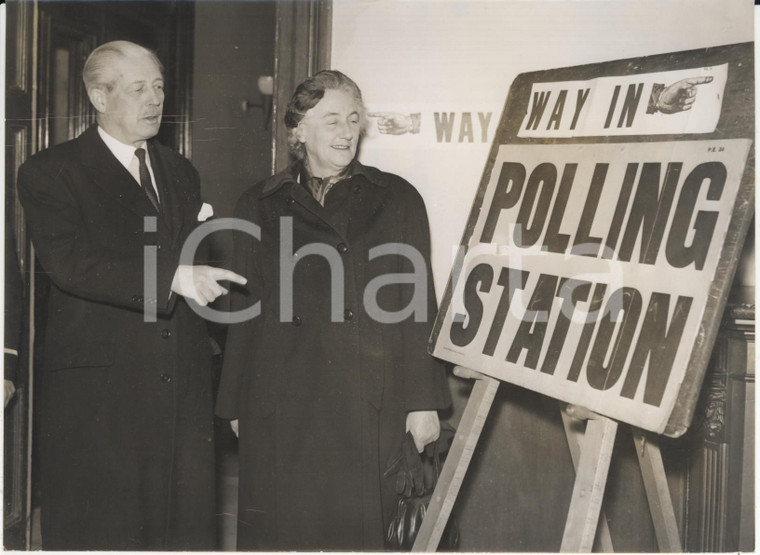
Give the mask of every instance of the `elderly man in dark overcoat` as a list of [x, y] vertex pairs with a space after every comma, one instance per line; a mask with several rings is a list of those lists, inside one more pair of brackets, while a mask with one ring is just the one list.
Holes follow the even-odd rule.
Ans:
[[197, 227], [202, 207], [198, 173], [185, 158], [154, 141], [161, 122], [164, 94], [163, 68], [153, 52], [133, 43], [117, 40], [94, 49], [85, 65], [83, 77], [90, 100], [97, 112], [97, 123], [77, 138], [34, 155], [19, 169], [19, 193], [39, 262], [52, 281], [42, 363], [41, 438], [41, 511], [43, 548], [55, 550], [208, 550], [216, 548], [211, 356], [205, 322], [193, 312], [186, 298], [203, 305], [225, 292], [218, 279], [243, 279], [223, 269], [179, 263], [184, 239]]
[[430, 239], [425, 205], [419, 193], [403, 178], [354, 161], [365, 112], [359, 89], [350, 78], [337, 71], [322, 71], [298, 86], [285, 116], [293, 151], [299, 159], [288, 169], [248, 189], [237, 203], [236, 216], [258, 227], [258, 231], [237, 234], [234, 269], [249, 279], [246, 290], [234, 293], [233, 306], [237, 312], [252, 309], [261, 313], [230, 327], [216, 413], [239, 422], [240, 484], [238, 515], [238, 548], [248, 550], [338, 550], [375, 551], [384, 549], [384, 535], [396, 505], [395, 476], [382, 477], [388, 460], [396, 453], [409, 430], [419, 451], [439, 434], [437, 410], [447, 407], [450, 397], [442, 365], [427, 354], [426, 348], [436, 310], [430, 265]]

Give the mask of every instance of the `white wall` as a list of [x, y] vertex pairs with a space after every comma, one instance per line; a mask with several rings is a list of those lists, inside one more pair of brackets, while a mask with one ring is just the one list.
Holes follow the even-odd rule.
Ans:
[[[753, 40], [753, 8], [749, 0], [631, 0], [584, 1], [500, 0], [484, 1], [334, 0], [333, 13], [332, 66], [347, 73], [361, 86], [369, 111], [388, 110], [422, 113], [421, 134], [393, 136], [379, 134], [374, 119], [359, 156], [363, 162], [399, 174], [414, 184], [426, 199], [433, 238], [433, 261], [438, 297], [442, 295], [450, 269], [452, 247], [458, 245], [510, 85], [518, 73], [749, 41]], [[440, 141], [435, 130], [434, 112], [456, 113], [450, 142]], [[464, 112], [472, 115], [472, 134], [462, 133], [461, 124]], [[492, 115], [484, 138], [477, 113]]]

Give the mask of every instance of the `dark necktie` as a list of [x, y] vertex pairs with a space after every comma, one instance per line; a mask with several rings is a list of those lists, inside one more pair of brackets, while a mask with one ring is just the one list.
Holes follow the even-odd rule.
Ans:
[[157, 212], [160, 212], [158, 199], [154, 188], [152, 182], [145, 158], [146, 152], [143, 148], [137, 148], [134, 155], [138, 158], [139, 164], [139, 169], [140, 183], [146, 195], [153, 205]]

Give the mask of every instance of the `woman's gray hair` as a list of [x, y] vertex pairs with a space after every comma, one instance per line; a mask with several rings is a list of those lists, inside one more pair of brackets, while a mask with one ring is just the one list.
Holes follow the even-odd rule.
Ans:
[[353, 97], [359, 108], [361, 135], [366, 131], [366, 108], [363, 102], [360, 89], [353, 80], [338, 70], [323, 70], [308, 78], [298, 85], [288, 105], [284, 118], [285, 125], [288, 130], [288, 145], [290, 153], [299, 160], [303, 160], [305, 156], [305, 149], [304, 144], [297, 140], [296, 129], [306, 113], [320, 102], [327, 90], [344, 90]]
[[87, 91], [94, 89], [104, 89], [109, 92], [113, 89], [118, 75], [114, 71], [115, 63], [119, 60], [132, 56], [147, 55], [155, 62], [162, 75], [164, 71], [163, 65], [153, 51], [132, 42], [120, 40], [106, 43], [94, 49], [87, 58], [83, 71], [83, 80]]

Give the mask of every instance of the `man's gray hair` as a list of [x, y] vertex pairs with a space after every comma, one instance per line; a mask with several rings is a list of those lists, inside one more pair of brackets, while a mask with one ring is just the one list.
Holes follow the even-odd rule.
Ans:
[[113, 88], [118, 77], [112, 69], [117, 61], [127, 57], [139, 55], [147, 55], [154, 61], [162, 74], [165, 69], [155, 53], [151, 50], [130, 41], [117, 40], [103, 44], [92, 51], [85, 62], [83, 73], [83, 80], [87, 91], [94, 89], [104, 89], [110, 92]]

